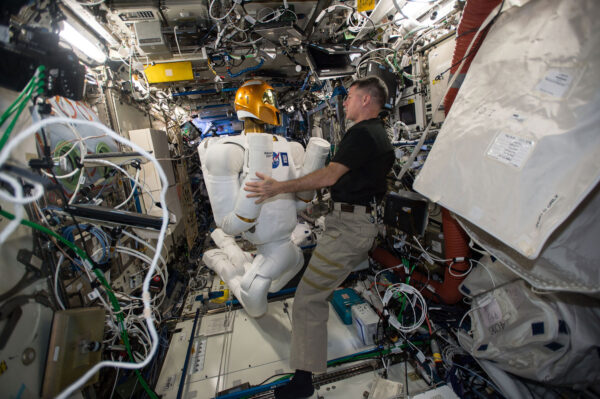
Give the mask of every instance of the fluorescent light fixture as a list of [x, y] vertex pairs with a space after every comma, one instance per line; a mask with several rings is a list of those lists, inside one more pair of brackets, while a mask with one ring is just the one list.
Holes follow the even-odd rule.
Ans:
[[95, 45], [88, 39], [79, 32], [71, 25], [65, 21], [63, 23], [63, 27], [60, 33], [60, 37], [89, 57], [97, 62], [102, 64], [106, 59], [106, 54]]
[[119, 44], [111, 34], [103, 27], [99, 24], [94, 16], [83, 6], [75, 0], [62, 0], [75, 14], [98, 34], [108, 42], [111, 47], [117, 47]]

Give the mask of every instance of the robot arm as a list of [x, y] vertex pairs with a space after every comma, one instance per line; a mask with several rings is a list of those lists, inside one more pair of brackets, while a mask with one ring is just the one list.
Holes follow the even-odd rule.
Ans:
[[[326, 160], [330, 150], [330, 146], [329, 142], [321, 138], [315, 137], [311, 137], [307, 146], [300, 177], [306, 175], [324, 167]], [[315, 194], [314, 190], [295, 193], [298, 200], [296, 202], [298, 211], [306, 208], [308, 202], [312, 200]]]
[[[254, 133], [247, 136], [247, 146], [245, 150], [237, 144], [229, 143], [221, 143], [208, 147], [206, 156], [206, 167], [205, 180], [216, 224], [226, 233], [230, 235], [236, 235], [251, 228], [260, 214], [261, 204], [254, 204], [254, 199], [246, 197], [246, 192], [242, 189], [247, 181], [259, 180], [256, 176], [256, 172], [260, 172], [270, 177], [272, 166], [272, 138], [270, 134], [262, 134]], [[244, 180], [240, 185], [239, 174], [242, 170], [246, 173]]]

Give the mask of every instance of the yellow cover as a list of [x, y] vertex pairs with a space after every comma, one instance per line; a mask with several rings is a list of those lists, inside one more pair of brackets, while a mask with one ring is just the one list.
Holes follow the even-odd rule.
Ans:
[[184, 62], [178, 62], [164, 63], [152, 65], [146, 65], [144, 71], [144, 72], [149, 83], [158, 83], [178, 81], [193, 80], [194, 78], [192, 67], [192, 63], [188, 61]]

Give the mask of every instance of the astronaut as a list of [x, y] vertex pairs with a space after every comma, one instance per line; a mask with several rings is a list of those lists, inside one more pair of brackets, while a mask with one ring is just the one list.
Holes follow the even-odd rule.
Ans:
[[[267, 292], [278, 292], [302, 268], [304, 260], [301, 250], [291, 240], [292, 233], [297, 224], [297, 211], [304, 209], [314, 196], [314, 191], [278, 195], [258, 205], [253, 198], [247, 198], [247, 193], [243, 188], [247, 181], [257, 181], [256, 173], [260, 172], [279, 180], [287, 180], [303, 176], [323, 167], [329, 152], [329, 143], [325, 140], [314, 137], [310, 139], [305, 152], [301, 144], [288, 141], [282, 137], [265, 133], [265, 124], [281, 125], [280, 117], [273, 88], [262, 80], [251, 80], [244, 83], [237, 91], [235, 97], [235, 109], [239, 120], [244, 120], [244, 131], [240, 136], [204, 139], [198, 147], [204, 179], [217, 228], [211, 236], [219, 248], [207, 251], [202, 258], [205, 264], [219, 275], [251, 317], [259, 317], [267, 311]], [[257, 247], [256, 257], [243, 251], [236, 243], [233, 237], [240, 234]]]

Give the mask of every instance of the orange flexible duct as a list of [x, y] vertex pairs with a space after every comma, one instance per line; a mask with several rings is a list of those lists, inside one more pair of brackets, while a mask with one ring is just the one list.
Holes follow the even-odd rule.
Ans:
[[[465, 75], [473, 60], [487, 33], [487, 29], [482, 32], [476, 39], [460, 71], [457, 70], [463, 58], [467, 56], [466, 52], [474, 36], [481, 25], [490, 13], [502, 0], [468, 0], [465, 6], [462, 18], [457, 29], [457, 37], [450, 72], [451, 76], [457, 73]], [[447, 115], [457, 95], [461, 84], [464, 79], [464, 76], [459, 76], [453, 85], [449, 90], [444, 100], [444, 108]]]

